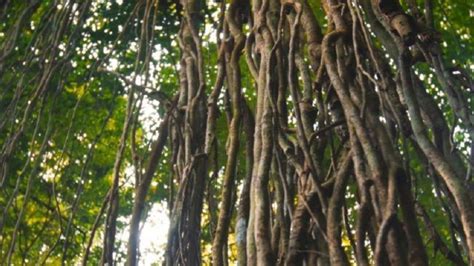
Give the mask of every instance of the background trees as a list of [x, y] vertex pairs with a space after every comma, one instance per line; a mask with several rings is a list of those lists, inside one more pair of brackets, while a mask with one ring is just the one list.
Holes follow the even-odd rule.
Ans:
[[197, 0], [167, 1], [152, 0], [134, 1], [6, 1], [0, 2], [0, 146], [0, 234], [0, 256], [5, 264], [70, 264], [125, 263], [136, 266], [140, 256], [140, 231], [152, 206], [162, 202], [168, 205], [170, 225], [166, 248], [162, 247], [166, 264], [193, 265], [197, 263], [267, 265], [335, 264], [385, 265], [468, 264], [474, 258], [474, 222], [472, 166], [473, 131], [471, 10], [473, 4], [457, 1], [446, 2], [377, 0], [341, 1], [273, 1], [267, 0], [206, 2]]

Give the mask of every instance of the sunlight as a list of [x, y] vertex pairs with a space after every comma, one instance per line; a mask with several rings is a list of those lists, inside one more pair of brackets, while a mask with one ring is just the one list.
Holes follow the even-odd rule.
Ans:
[[[139, 247], [139, 265], [159, 265], [163, 262], [166, 245], [169, 226], [169, 222], [168, 211], [166, 202], [159, 203], [155, 203], [146, 214], [147, 216], [143, 218], [144, 222], [140, 224], [141, 228]], [[124, 226], [117, 232], [117, 239], [119, 244], [117, 256], [116, 258], [118, 265], [123, 265], [126, 260], [127, 246], [129, 235], [129, 223], [131, 216], [122, 216], [117, 219]]]
[[165, 203], [155, 203], [149, 212], [146, 221], [142, 228], [140, 238], [140, 265], [158, 265], [162, 263], [166, 246], [169, 223], [168, 211]]

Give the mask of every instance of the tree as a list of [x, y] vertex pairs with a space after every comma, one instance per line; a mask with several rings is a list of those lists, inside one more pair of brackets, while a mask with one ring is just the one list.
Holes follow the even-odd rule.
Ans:
[[165, 265], [351, 265], [466, 265], [474, 262], [474, 197], [473, 168], [474, 130], [472, 68], [473, 44], [469, 19], [473, 4], [455, 1], [450, 2], [381, 0], [253, 0], [205, 1], [201, 0], [79, 1], [6, 1], [0, 1], [0, 108], [0, 210], [0, 256], [5, 264], [114, 264], [139, 265], [141, 255], [140, 234], [152, 206], [159, 202], [168, 204], [170, 225], [163, 261]]

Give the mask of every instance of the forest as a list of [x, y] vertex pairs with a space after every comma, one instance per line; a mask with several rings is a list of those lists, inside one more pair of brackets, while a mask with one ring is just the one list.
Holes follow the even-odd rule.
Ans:
[[185, 265], [340, 266], [474, 265], [474, 1], [463, 0], [23, 0], [0, 0], [0, 265]]

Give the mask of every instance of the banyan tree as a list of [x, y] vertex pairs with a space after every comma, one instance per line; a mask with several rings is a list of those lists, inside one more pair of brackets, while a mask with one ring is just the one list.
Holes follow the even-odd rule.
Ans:
[[474, 265], [474, 82], [473, 2], [469, 1], [399, 0], [65, 0], [0, 0], [0, 265], [146, 265]]

